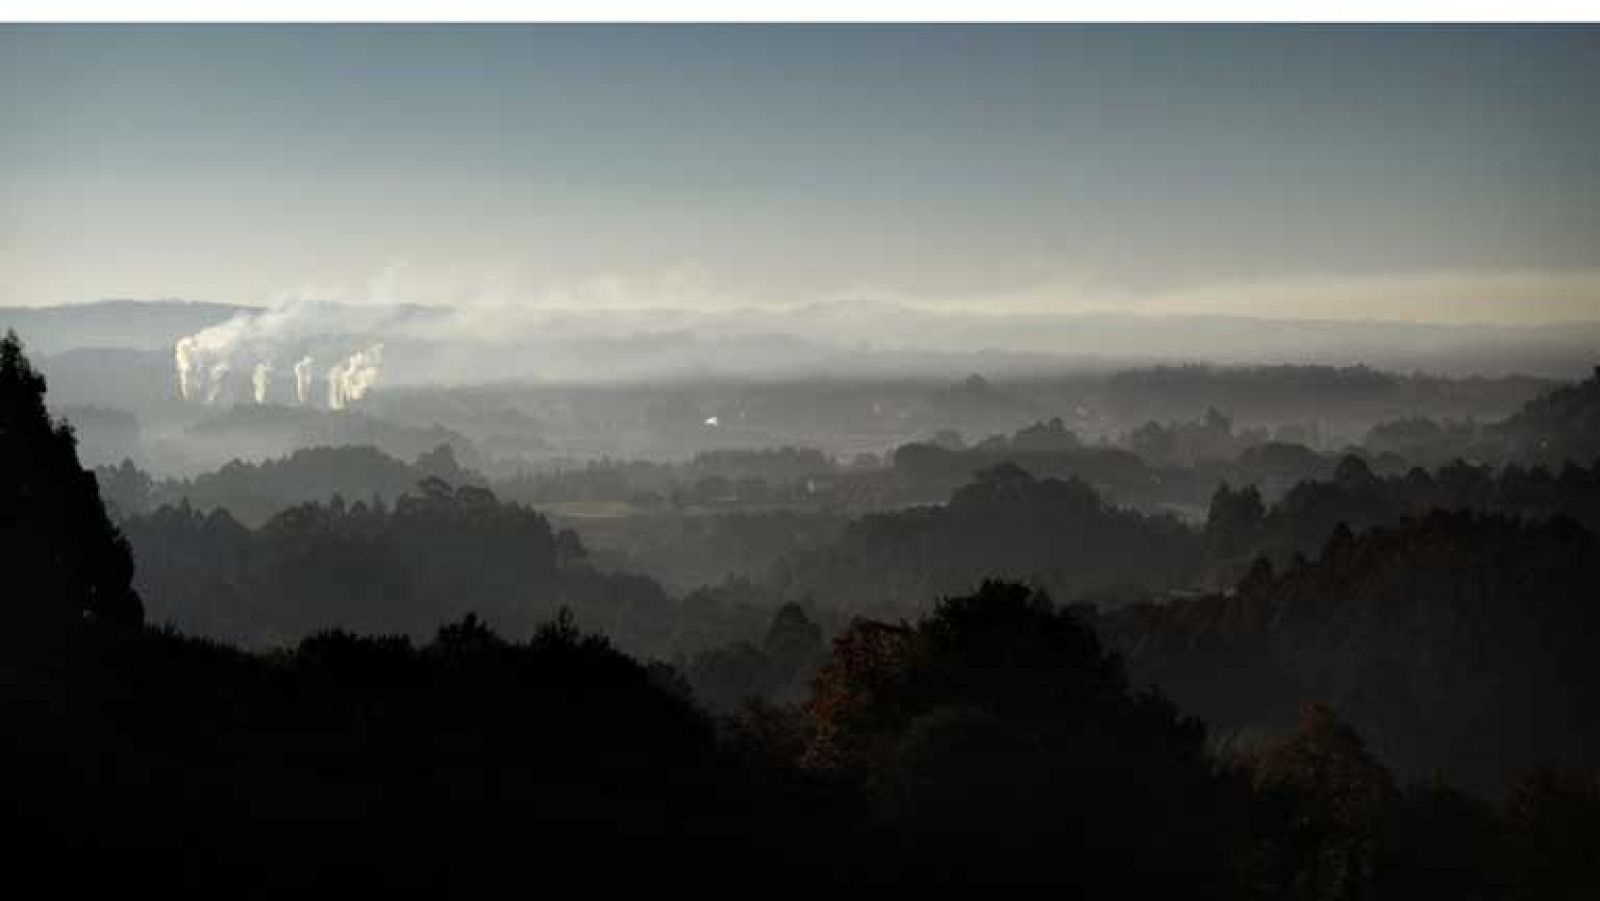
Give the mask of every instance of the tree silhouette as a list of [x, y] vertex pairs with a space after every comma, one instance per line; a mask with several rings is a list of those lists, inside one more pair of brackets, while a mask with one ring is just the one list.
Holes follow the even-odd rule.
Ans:
[[1235, 491], [1224, 481], [1218, 487], [1211, 500], [1205, 528], [1208, 554], [1214, 559], [1225, 559], [1239, 554], [1257, 539], [1266, 513], [1259, 489], [1252, 485]]
[[1502, 806], [1510, 877], [1515, 888], [1510, 894], [1515, 899], [1571, 899], [1600, 897], [1600, 810], [1600, 772], [1541, 769], [1527, 774], [1512, 785]]
[[1361, 737], [1337, 718], [1332, 709], [1320, 703], [1303, 704], [1299, 731], [1269, 750], [1256, 771], [1257, 790], [1277, 802], [1284, 818], [1274, 837], [1278, 888], [1288, 897], [1308, 899], [1342, 899], [1368, 896], [1376, 874], [1386, 822], [1395, 815], [1401, 798], [1391, 773], [1369, 753]]
[[790, 680], [798, 673], [803, 673], [808, 677], [815, 666], [820, 664], [826, 657], [826, 648], [820, 627], [809, 617], [800, 605], [788, 602], [778, 609], [766, 634], [763, 649], [781, 679]]
[[906, 878], [1013, 883], [1045, 882], [1099, 888], [1116, 885], [1141, 889], [1184, 887], [1190, 896], [1228, 895], [1229, 827], [1219, 815], [1220, 786], [1204, 753], [1204, 726], [1180, 716], [1158, 693], [1130, 690], [1119, 656], [1102, 645], [1089, 625], [1023, 584], [989, 581], [970, 594], [941, 601], [932, 615], [911, 626], [860, 621], [836, 640], [833, 660], [819, 675], [806, 710], [811, 744], [802, 759], [809, 767], [859, 780], [876, 811], [904, 841], [908, 855], [900, 862]]
[[10, 601], [8, 634], [27, 636], [37, 629], [57, 633], [83, 620], [131, 625], [142, 623], [142, 603], [132, 588], [133, 563], [129, 548], [106, 514], [95, 477], [80, 466], [71, 426], [54, 421], [45, 407], [46, 380], [31, 365], [14, 331], [0, 339], [0, 474], [0, 544], [8, 561], [5, 574]]

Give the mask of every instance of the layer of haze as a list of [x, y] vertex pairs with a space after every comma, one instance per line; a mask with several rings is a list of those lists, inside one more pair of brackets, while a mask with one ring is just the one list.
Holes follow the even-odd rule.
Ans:
[[526, 308], [754, 308], [872, 300], [945, 309], [1221, 313], [1256, 316], [1528, 323], [1600, 319], [1600, 28], [626, 27], [82, 26], [0, 27], [0, 306], [71, 303], [107, 297], [179, 297], [261, 305], [302, 298]]

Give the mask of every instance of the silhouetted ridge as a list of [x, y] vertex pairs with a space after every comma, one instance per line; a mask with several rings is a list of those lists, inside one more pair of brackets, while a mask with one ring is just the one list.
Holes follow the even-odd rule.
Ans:
[[15, 624], [6, 631], [12, 640], [35, 629], [54, 633], [87, 619], [136, 626], [142, 621], [142, 603], [130, 585], [134, 567], [128, 546], [106, 515], [94, 476], [79, 465], [72, 428], [53, 422], [45, 407], [46, 380], [30, 364], [14, 331], [0, 339], [0, 508], [0, 544], [7, 554], [7, 594]]
[[1225, 729], [1278, 723], [1299, 699], [1328, 700], [1367, 736], [1385, 759], [1416, 776], [1437, 770], [1479, 787], [1490, 788], [1505, 774], [1551, 762], [1600, 766], [1600, 705], [1585, 687], [1600, 679], [1592, 644], [1600, 629], [1592, 588], [1600, 582], [1600, 555], [1594, 535], [1568, 518], [1528, 522], [1478, 512], [1438, 512], [1357, 534], [1338, 526], [1314, 562], [1300, 558], [1281, 570], [1260, 559], [1231, 592], [1142, 606], [1107, 615], [1105, 623], [1128, 653], [1138, 676], [1164, 686], [1181, 705]]
[[1586, 460], [1600, 458], [1600, 365], [1589, 378], [1576, 384], [1557, 388], [1530, 401], [1500, 425], [1512, 444], [1511, 455], [1516, 459], [1555, 462], [1571, 459]]
[[920, 610], [930, 598], [969, 590], [988, 576], [1025, 579], [1073, 601], [1092, 594], [1139, 593], [1184, 585], [1197, 574], [1201, 547], [1197, 533], [1172, 517], [1147, 515], [1108, 505], [1089, 484], [1077, 479], [1039, 479], [1011, 464], [984, 472], [953, 495], [947, 505], [868, 515], [850, 524], [835, 542], [818, 550], [800, 553], [782, 562], [776, 569], [778, 585], [787, 597], [814, 597], [845, 610], [899, 612]]

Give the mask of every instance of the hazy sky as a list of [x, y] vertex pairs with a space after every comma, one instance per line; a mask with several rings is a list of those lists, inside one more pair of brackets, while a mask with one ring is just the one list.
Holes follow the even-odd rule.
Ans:
[[255, 303], [307, 296], [344, 300], [635, 306], [795, 304], [873, 299], [982, 309], [1208, 311], [1269, 315], [1538, 321], [1600, 317], [1600, 28], [498, 27], [0, 27], [0, 304], [45, 304], [113, 297], [177, 297]]

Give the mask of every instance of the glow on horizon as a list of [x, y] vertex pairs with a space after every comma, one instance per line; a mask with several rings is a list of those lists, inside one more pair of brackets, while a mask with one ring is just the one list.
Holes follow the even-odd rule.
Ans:
[[263, 304], [298, 295], [350, 301], [593, 309], [723, 310], [869, 301], [968, 311], [1215, 313], [1251, 316], [1527, 323], [1600, 319], [1600, 33], [1594, 26], [1544, 28], [1286, 27], [622, 27], [2, 26], [0, 42], [0, 305], [35, 305], [120, 297], [177, 297]]

